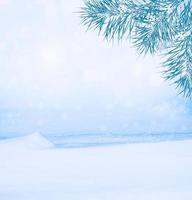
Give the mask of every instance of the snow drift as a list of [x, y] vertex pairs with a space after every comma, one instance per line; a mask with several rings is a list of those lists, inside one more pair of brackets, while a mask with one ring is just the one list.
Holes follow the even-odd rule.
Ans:
[[0, 142], [0, 148], [2, 147], [7, 148], [5, 147], [10, 148], [15, 150], [22, 149], [42, 149], [53, 148], [54, 146], [51, 142], [42, 135], [40, 133], [37, 132], [24, 136], [12, 139], [7, 139]]

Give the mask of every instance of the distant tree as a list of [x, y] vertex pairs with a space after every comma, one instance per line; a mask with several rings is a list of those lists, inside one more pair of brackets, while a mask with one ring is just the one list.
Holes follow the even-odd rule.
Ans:
[[120, 41], [124, 38], [129, 39], [136, 47], [140, 54], [151, 54], [160, 53], [164, 58], [162, 65], [162, 74], [165, 79], [170, 81], [175, 85], [179, 92], [181, 94], [186, 97], [192, 97], [192, 0], [123, 0], [88, 0], [80, 10], [82, 22], [89, 29], [97, 29], [99, 33], [103, 35], [106, 40], [111, 41], [115, 40]]

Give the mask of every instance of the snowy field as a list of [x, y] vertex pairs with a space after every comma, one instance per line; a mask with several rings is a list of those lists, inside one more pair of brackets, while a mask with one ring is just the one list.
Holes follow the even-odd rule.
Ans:
[[54, 148], [54, 145], [38, 133], [23, 137], [0, 141], [0, 200], [192, 200], [192, 141], [189, 140], [183, 141], [152, 143], [144, 143], [120, 145], [104, 147], [83, 148], [69, 149]]

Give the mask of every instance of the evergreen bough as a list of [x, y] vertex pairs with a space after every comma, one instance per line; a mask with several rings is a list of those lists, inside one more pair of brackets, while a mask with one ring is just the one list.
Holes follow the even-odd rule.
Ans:
[[87, 26], [88, 29], [97, 29], [108, 41], [115, 40], [120, 41], [125, 38], [131, 40], [134, 45], [141, 54], [150, 54], [161, 53], [164, 57], [164, 61], [162, 62], [163, 68], [162, 72], [165, 79], [171, 81], [171, 83], [175, 84], [180, 94], [186, 97], [192, 97], [192, 0], [87, 0], [82, 8], [80, 12], [81, 14], [82, 23]]

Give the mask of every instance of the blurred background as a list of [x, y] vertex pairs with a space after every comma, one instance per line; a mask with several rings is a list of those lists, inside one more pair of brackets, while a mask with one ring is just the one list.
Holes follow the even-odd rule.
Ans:
[[0, 0], [0, 137], [14, 136], [26, 134], [36, 131], [46, 134], [76, 134], [139, 133], [188, 132], [192, 131], [192, 108], [191, 101], [178, 96], [176, 90], [161, 78], [160, 58], [148, 56], [144, 57], [139, 56], [127, 40], [119, 44], [107, 43], [94, 32], [88, 31], [81, 24], [78, 12], [83, 4], [83, 0], [74, 0], [70, 1], [56, 0]]

